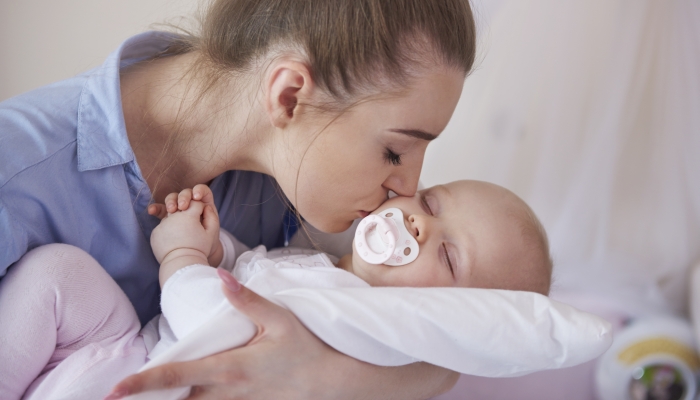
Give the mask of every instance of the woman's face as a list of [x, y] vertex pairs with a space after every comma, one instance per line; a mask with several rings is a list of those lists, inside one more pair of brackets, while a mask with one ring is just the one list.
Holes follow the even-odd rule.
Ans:
[[307, 222], [324, 232], [339, 232], [348, 228], [355, 219], [365, 216], [377, 208], [387, 197], [389, 189], [402, 196], [411, 196], [415, 194], [427, 145], [443, 131], [452, 115], [461, 94], [464, 78], [462, 71], [442, 69], [424, 74], [399, 96], [380, 97], [360, 103], [338, 117], [328, 116], [309, 109], [307, 118], [300, 118], [287, 141], [288, 168], [276, 168], [275, 175], [284, 192]]

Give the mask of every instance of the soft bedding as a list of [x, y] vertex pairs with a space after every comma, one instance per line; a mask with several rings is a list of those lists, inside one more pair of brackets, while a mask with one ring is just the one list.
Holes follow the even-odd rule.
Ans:
[[[242, 256], [243, 269], [237, 267], [235, 276], [251, 289], [293, 312], [305, 326], [325, 342], [339, 351], [361, 360], [378, 365], [395, 366], [424, 361], [466, 374], [493, 377], [518, 376], [537, 371], [572, 366], [592, 359], [603, 353], [611, 344], [611, 326], [605, 320], [535, 293], [502, 290], [451, 288], [390, 288], [370, 287], [356, 276], [333, 267], [324, 255], [317, 255], [312, 267], [300, 268], [294, 261], [272, 262], [262, 247]], [[151, 360], [142, 370], [169, 362], [197, 359], [231, 348], [243, 345], [255, 335], [255, 326], [231, 306], [221, 293], [219, 280], [213, 267], [195, 266], [184, 269], [163, 288], [164, 303], [173, 309], [162, 308], [168, 324], [160, 327], [161, 340], [172, 334], [172, 343], [165, 350], [153, 349]], [[138, 394], [131, 399], [182, 398], [189, 388]], [[186, 306], [194, 307], [191, 312], [181, 313]], [[202, 293], [212, 294], [211, 300], [202, 297]], [[193, 301], [204, 308], [197, 311]]]

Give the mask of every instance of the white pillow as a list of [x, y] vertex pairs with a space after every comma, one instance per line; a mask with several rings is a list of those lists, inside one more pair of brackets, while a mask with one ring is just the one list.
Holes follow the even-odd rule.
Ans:
[[[586, 313], [537, 293], [487, 289], [443, 288], [375, 288], [310, 289], [291, 289], [274, 294], [273, 299], [288, 308], [315, 334], [335, 349], [367, 362], [382, 365], [400, 365], [415, 361], [424, 361], [466, 374], [490, 377], [512, 377], [543, 370], [573, 366], [598, 357], [612, 344], [611, 324], [596, 315]], [[383, 352], [376, 345], [381, 343]]]
[[[255, 273], [245, 284], [274, 302], [291, 310], [306, 327], [333, 348], [360, 360], [383, 366], [396, 366], [423, 361], [463, 373], [491, 377], [517, 376], [542, 370], [572, 366], [592, 359], [603, 353], [611, 345], [611, 326], [605, 320], [532, 292], [460, 288], [440, 288], [370, 287], [356, 276], [333, 267], [285, 267], [283, 261]], [[233, 308], [219, 291], [221, 284], [214, 269], [206, 266], [192, 266], [181, 270], [165, 284], [164, 297], [175, 296], [168, 304], [181, 312], [180, 300], [190, 303], [190, 297], [209, 294], [212, 299], [208, 315], [196, 328], [171, 347], [155, 356], [142, 370], [168, 362], [198, 359], [227, 349], [244, 345], [255, 335], [255, 325]], [[188, 387], [168, 391], [138, 394], [129, 399], [180, 399], [190, 391]], [[167, 316], [175, 322], [176, 313]], [[307, 288], [296, 288], [301, 281]], [[203, 291], [201, 285], [210, 288]]]

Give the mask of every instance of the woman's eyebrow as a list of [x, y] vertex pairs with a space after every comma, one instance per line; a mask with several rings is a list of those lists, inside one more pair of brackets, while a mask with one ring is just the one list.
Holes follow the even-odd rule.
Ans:
[[437, 135], [432, 134], [421, 130], [411, 129], [391, 129], [388, 131], [404, 134], [416, 138], [428, 141], [431, 141], [437, 138]]

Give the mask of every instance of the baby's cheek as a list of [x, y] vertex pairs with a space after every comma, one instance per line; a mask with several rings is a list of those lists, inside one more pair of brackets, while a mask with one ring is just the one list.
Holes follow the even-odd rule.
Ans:
[[447, 286], [446, 282], [443, 282], [443, 274], [440, 274], [438, 268], [440, 262], [429, 257], [423, 257], [419, 256], [414, 262], [408, 265], [412, 267], [411, 271], [407, 271], [407, 278], [410, 279], [410, 283], [406, 286], [419, 287], [426, 287]]

